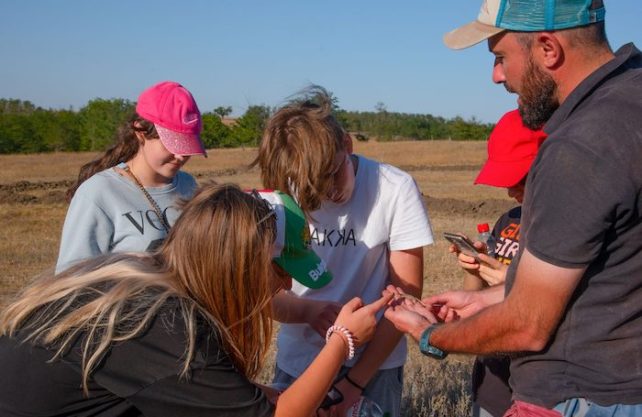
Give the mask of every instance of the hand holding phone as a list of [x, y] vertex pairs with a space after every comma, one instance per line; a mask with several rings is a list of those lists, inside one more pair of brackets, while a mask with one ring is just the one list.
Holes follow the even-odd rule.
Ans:
[[474, 245], [472, 241], [466, 237], [460, 234], [452, 233], [448, 232], [444, 232], [444, 238], [453, 244], [457, 247], [459, 251], [476, 259], [479, 260], [479, 251]]

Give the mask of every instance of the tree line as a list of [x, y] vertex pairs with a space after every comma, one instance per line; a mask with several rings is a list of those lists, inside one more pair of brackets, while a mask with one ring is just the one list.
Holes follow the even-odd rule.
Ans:
[[[94, 99], [79, 110], [61, 110], [40, 108], [29, 101], [13, 99], [0, 99], [0, 154], [64, 151], [102, 151], [113, 143], [118, 126], [122, 125], [134, 111], [136, 103], [121, 99]], [[359, 140], [367, 140], [370, 136], [381, 140], [413, 139], [418, 140], [446, 139], [461, 140], [486, 140], [493, 125], [479, 122], [475, 119], [465, 120], [460, 117], [449, 119], [427, 115], [389, 112], [379, 103], [375, 112], [359, 112], [336, 109], [336, 118]], [[207, 148], [257, 146], [266, 122], [274, 109], [264, 105], [254, 105], [248, 107], [244, 114], [229, 123], [225, 117], [232, 113], [232, 107], [221, 106], [202, 114], [203, 124], [202, 140]]]

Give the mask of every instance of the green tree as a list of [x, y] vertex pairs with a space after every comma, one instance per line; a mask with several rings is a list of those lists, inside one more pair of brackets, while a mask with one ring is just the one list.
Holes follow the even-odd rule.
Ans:
[[222, 119], [231, 114], [233, 110], [231, 106], [218, 106], [212, 111]]
[[271, 111], [270, 107], [263, 105], [251, 105], [241, 117], [237, 119], [236, 123], [231, 130], [231, 146], [257, 146], [261, 138], [267, 119], [271, 116]]
[[105, 100], [103, 99], [94, 99], [80, 110], [80, 142], [79, 150], [86, 151], [102, 151], [115, 141], [118, 128], [134, 113], [134, 104], [128, 100], [118, 99]]
[[207, 149], [225, 147], [230, 147], [230, 142], [231, 130], [228, 126], [224, 125], [220, 117], [211, 113], [202, 114], [203, 126], [203, 130], [201, 134], [201, 138], [204, 144]]

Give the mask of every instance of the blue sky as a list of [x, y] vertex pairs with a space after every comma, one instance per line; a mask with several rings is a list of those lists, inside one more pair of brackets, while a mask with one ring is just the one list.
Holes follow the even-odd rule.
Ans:
[[[451, 51], [440, 41], [444, 33], [476, 17], [481, 0], [269, 0], [100, 0], [0, 0], [0, 97], [27, 100], [46, 108], [80, 108], [93, 98], [123, 98], [135, 101], [140, 91], [155, 82], [170, 79], [180, 82], [193, 92], [203, 112], [221, 105], [232, 106], [237, 116], [252, 104], [280, 105], [285, 98], [311, 83], [320, 84], [334, 93], [341, 107], [349, 110], [372, 111], [378, 102], [383, 102], [389, 111], [430, 114], [446, 117], [460, 116], [493, 122], [515, 105], [515, 98], [490, 82], [492, 58], [484, 44], [462, 51]], [[642, 49], [642, 0], [605, 0], [607, 11], [607, 33], [614, 49], [631, 40]]]

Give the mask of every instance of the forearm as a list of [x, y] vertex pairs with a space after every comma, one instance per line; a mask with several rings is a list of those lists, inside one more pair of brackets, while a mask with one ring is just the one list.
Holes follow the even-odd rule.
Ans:
[[504, 284], [500, 284], [493, 286], [487, 287], [479, 292], [480, 302], [484, 307], [488, 307], [502, 302], [505, 298], [505, 293], [506, 289]]
[[[373, 339], [368, 345], [357, 362], [349, 372], [349, 377], [360, 385], [365, 386], [392, 352], [400, 341], [403, 334], [397, 330], [389, 320], [382, 318], [379, 323]], [[423, 278], [423, 247], [402, 251], [393, 251], [390, 255], [390, 280], [392, 285], [402, 288], [404, 292], [418, 298], [422, 296]]]
[[[527, 351], [538, 351], [544, 348], [555, 330], [578, 283], [586, 268], [561, 268], [537, 259], [527, 249], [523, 252], [515, 281], [510, 293], [503, 302], [494, 304], [465, 319], [441, 326], [432, 332], [430, 344], [447, 351], [480, 354], [486, 354], [494, 352]], [[481, 293], [490, 299], [496, 297], [501, 288], [492, 287]]]
[[275, 416], [279, 417], [288, 416], [309, 416], [313, 415], [321, 403], [345, 359], [347, 350], [345, 342], [339, 334], [334, 333], [316, 358], [304, 372], [287, 390], [282, 393], [277, 402]]
[[464, 276], [463, 285], [463, 290], [470, 291], [476, 291], [484, 289], [485, 285], [483, 280], [478, 276], [468, 273]]
[[305, 314], [304, 312], [306, 300], [302, 299], [288, 291], [282, 290], [272, 298], [272, 307], [274, 315], [274, 319], [282, 323], [301, 323], [305, 322]]
[[[516, 311], [508, 311], [506, 303], [493, 305], [466, 319], [452, 322], [440, 326], [432, 332], [430, 340], [431, 344], [447, 352], [477, 354], [481, 355], [499, 352], [538, 350], [533, 346], [530, 331], [530, 324], [523, 322]], [[412, 335], [417, 339], [421, 336], [421, 332]]]
[[368, 383], [395, 348], [403, 336], [403, 333], [396, 330], [394, 326], [389, 320], [382, 318], [380, 321], [374, 336], [354, 366], [350, 369], [349, 374], [350, 379], [356, 382], [363, 387]]

